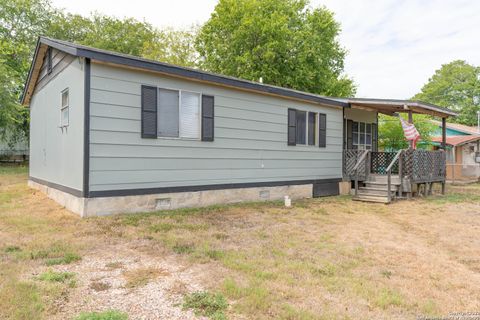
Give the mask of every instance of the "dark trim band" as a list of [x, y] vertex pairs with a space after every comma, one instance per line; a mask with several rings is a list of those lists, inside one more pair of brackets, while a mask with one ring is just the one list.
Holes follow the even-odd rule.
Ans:
[[106, 197], [127, 196], [170, 193], [189, 192], [229, 189], [243, 188], [266, 187], [297, 185], [303, 185], [308, 184], [319, 185], [329, 183], [336, 183], [342, 181], [341, 177], [332, 179], [306, 180], [278, 181], [266, 182], [244, 183], [221, 184], [209, 185], [187, 186], [153, 188], [137, 189], [94, 191], [89, 192], [89, 197], [92, 198]]
[[81, 198], [83, 197], [83, 191], [79, 190], [65, 186], [51, 182], [30, 176], [29, 175], [29, 180], [46, 186], [52, 188], [56, 189], [63, 192], [68, 193], [74, 196]]
[[91, 67], [91, 63], [90, 59], [86, 58], [85, 60], [84, 83], [84, 147], [83, 170], [83, 197], [89, 197], [89, 175], [90, 153], [90, 91]]

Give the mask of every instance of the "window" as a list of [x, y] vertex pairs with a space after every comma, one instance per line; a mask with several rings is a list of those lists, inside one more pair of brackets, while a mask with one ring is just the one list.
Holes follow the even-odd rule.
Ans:
[[360, 122], [353, 122], [352, 127], [352, 141], [354, 146], [358, 149], [364, 150], [367, 149], [372, 149], [372, 124], [368, 123]]
[[62, 127], [70, 125], [69, 124], [69, 92], [68, 88], [61, 92], [61, 125]]
[[311, 145], [316, 145], [317, 120], [317, 113], [297, 110], [296, 113], [296, 144]]
[[306, 144], [306, 117], [307, 113], [308, 112], [296, 110], [296, 144]]
[[158, 137], [176, 137], [194, 139], [200, 139], [200, 94], [191, 92], [165, 89], [159, 89], [158, 100]]

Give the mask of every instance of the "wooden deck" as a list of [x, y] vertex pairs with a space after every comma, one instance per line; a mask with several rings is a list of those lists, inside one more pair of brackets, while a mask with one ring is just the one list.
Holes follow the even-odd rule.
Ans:
[[446, 179], [446, 156], [444, 151], [440, 150], [436, 151], [418, 150], [407, 149], [394, 152], [381, 152], [365, 150], [344, 150], [343, 169], [344, 180], [349, 181], [355, 181], [355, 197], [359, 200], [382, 202], [388, 203], [397, 198], [408, 198], [416, 194], [415, 190], [419, 190], [422, 185], [424, 188], [424, 193], [427, 194], [431, 193], [433, 183], [441, 183], [443, 192]]

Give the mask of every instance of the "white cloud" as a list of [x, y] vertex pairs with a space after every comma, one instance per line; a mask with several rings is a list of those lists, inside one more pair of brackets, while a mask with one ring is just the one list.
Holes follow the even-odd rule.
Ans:
[[[335, 12], [337, 21], [342, 25], [341, 43], [350, 51], [346, 61], [346, 71], [358, 84], [357, 97], [409, 98], [414, 95], [435, 71], [443, 64], [456, 59], [463, 59], [480, 66], [480, 41], [478, 41], [480, 32], [480, 1], [469, 0], [312, 0], [312, 7], [323, 5]], [[93, 11], [97, 11], [119, 17], [134, 17], [160, 27], [168, 26], [185, 27], [197, 23], [202, 23], [208, 19], [216, 4], [216, 0], [166, 0], [158, 1], [146, 0], [126, 1], [104, 0], [52, 0], [55, 6], [65, 8], [69, 11], [86, 15]]]

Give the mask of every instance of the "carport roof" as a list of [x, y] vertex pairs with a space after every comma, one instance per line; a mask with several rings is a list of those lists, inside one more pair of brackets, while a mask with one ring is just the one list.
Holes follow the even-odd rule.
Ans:
[[375, 111], [393, 116], [394, 113], [409, 112], [420, 114], [426, 114], [444, 118], [457, 116], [457, 113], [447, 108], [419, 101], [392, 99], [357, 98], [333, 98], [338, 101], [350, 104], [352, 108], [364, 109], [366, 110]]

